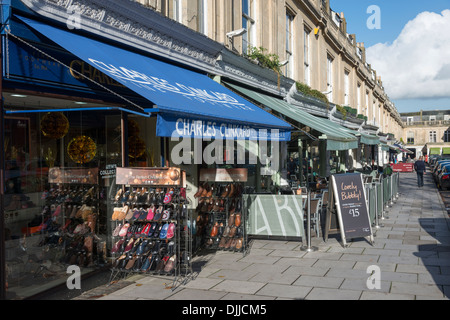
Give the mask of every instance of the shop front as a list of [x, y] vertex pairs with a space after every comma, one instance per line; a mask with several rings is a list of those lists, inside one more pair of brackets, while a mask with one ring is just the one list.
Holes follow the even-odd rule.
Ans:
[[[6, 185], [5, 204], [5, 242], [6, 298], [11, 299], [24, 299], [65, 283], [68, 276], [68, 266], [77, 266], [82, 276], [112, 263], [114, 270], [120, 272], [164, 272], [178, 276], [181, 263], [185, 265], [196, 246], [212, 245], [217, 248], [241, 250], [245, 245], [246, 219], [243, 215], [241, 196], [260, 178], [260, 167], [270, 167], [271, 160], [281, 152], [284, 143], [290, 140], [291, 126], [238, 96], [205, 75], [138, 53], [95, 40], [33, 19], [14, 16], [8, 41], [9, 61], [4, 83]], [[158, 243], [159, 261], [151, 261], [143, 252], [152, 253]], [[234, 174], [224, 175], [221, 170], [244, 170], [245, 180]], [[206, 176], [204, 171], [213, 169], [214, 173]], [[221, 221], [215, 232], [215, 223]], [[201, 189], [208, 192], [199, 195]]]

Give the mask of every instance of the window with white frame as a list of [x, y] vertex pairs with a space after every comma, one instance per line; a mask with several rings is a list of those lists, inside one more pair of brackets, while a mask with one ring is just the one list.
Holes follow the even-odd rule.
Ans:
[[305, 27], [304, 30], [304, 78], [305, 84], [310, 85], [310, 33], [311, 31]]
[[177, 21], [178, 22], [182, 23], [182, 0], [172, 0], [173, 6], [173, 19]]
[[252, 12], [251, 1], [249, 0], [242, 0], [242, 28], [246, 29], [248, 31], [242, 36], [243, 46], [243, 54], [247, 54], [250, 47], [255, 45], [253, 43], [253, 38], [255, 20], [252, 17]]
[[373, 123], [376, 124], [377, 124], [376, 117], [376, 102], [374, 99], [372, 102], [372, 113]]
[[198, 31], [203, 34], [206, 35], [208, 34], [208, 23], [207, 19], [208, 15], [208, 7], [207, 5], [208, 1], [206, 0], [198, 0], [198, 17], [199, 15], [198, 22]]
[[436, 131], [430, 131], [429, 134], [429, 142], [432, 143], [436, 143], [437, 141], [437, 136]]
[[287, 63], [285, 67], [285, 76], [289, 78], [293, 76], [292, 72], [293, 70], [293, 65], [292, 61], [293, 53], [293, 25], [294, 15], [287, 10], [286, 11], [286, 57]]
[[345, 106], [349, 106], [350, 98], [349, 78], [349, 73], [348, 71], [344, 71], [344, 104]]
[[332, 102], [333, 100], [333, 59], [332, 57], [328, 55], [327, 58], [327, 96], [329, 101]]
[[370, 92], [366, 91], [366, 95], [365, 98], [366, 96], [365, 103], [366, 113], [365, 115], [369, 118], [369, 93]]
[[362, 114], [361, 109], [361, 85], [359, 82], [357, 85], [357, 112], [358, 114]]
[[414, 121], [414, 117], [407, 117], [407, 124], [411, 125], [411, 123], [412, 125]]

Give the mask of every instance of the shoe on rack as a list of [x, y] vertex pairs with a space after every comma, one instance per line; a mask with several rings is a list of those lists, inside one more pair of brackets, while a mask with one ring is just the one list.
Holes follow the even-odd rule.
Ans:
[[176, 265], [176, 255], [173, 255], [173, 256], [169, 258], [165, 265], [164, 270], [165, 272], [169, 273], [173, 271]]
[[211, 231], [210, 236], [212, 237], [216, 237], [218, 235], [219, 229], [219, 223], [217, 222], [216, 221]]
[[234, 224], [237, 227], [239, 227], [241, 223], [241, 213], [238, 213], [235, 215]]
[[161, 229], [159, 236], [160, 239], [165, 239], [167, 237], [167, 233], [169, 226], [169, 225], [167, 222], [166, 225], [165, 223]]
[[122, 237], [126, 236], [128, 231], [128, 229], [130, 226], [130, 224], [129, 223], [125, 223], [122, 227], [119, 233], [119, 236]]
[[166, 239], [172, 239], [174, 236], [176, 226], [174, 222], [170, 223], [168, 228], [167, 233]]

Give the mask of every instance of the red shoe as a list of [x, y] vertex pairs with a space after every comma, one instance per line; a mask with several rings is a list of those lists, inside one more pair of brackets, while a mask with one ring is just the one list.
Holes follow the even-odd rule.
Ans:
[[173, 238], [174, 237], [175, 227], [176, 227], [174, 223], [170, 223], [167, 231], [167, 235], [166, 238], [169, 239]]

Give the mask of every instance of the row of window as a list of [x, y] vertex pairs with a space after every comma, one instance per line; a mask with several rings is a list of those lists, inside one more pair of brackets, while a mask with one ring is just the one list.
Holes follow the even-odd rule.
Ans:
[[[437, 143], [437, 132], [433, 130], [431, 131], [429, 131], [429, 137], [428, 142], [431, 143]], [[414, 132], [410, 131], [408, 132], [407, 133], [407, 144], [413, 144], [415, 143]], [[450, 130], [446, 130], [444, 133], [443, 140], [443, 142], [450, 142]]]
[[[242, 36], [242, 42], [243, 54], [247, 53], [248, 48], [256, 46], [256, 29], [254, 17], [255, 17], [254, 7], [252, 0], [241, 0], [242, 12], [242, 28], [247, 31]], [[281, 62], [284, 67], [283, 71], [286, 77], [295, 78], [294, 72], [296, 63], [293, 61], [294, 57], [294, 24], [295, 14], [286, 8], [286, 26], [285, 34], [286, 60]], [[366, 91], [365, 100], [363, 102], [362, 83], [357, 83], [356, 93], [357, 97], [357, 108], [358, 114], [366, 115], [374, 125], [380, 125], [383, 114], [379, 105], [376, 109], [376, 101], [369, 100], [369, 91]], [[303, 35], [303, 81], [306, 85], [311, 86], [311, 39], [313, 30], [304, 24]], [[326, 69], [327, 75], [326, 92], [324, 92], [330, 102], [334, 102], [341, 103], [336, 98], [337, 91], [334, 87], [333, 78], [334, 80], [333, 68], [334, 58], [328, 54]], [[207, 15], [208, 9], [206, 0], [197, 0], [197, 25], [198, 31], [207, 34]], [[351, 90], [350, 71], [344, 69], [344, 94], [343, 105], [349, 106], [351, 102]], [[173, 12], [173, 16], [177, 21], [181, 22], [182, 0], [168, 0], [169, 11]], [[390, 121], [387, 118], [385, 125]], [[153, 0], [147, 0], [149, 3]], [[376, 111], [378, 108], [378, 115]]]

